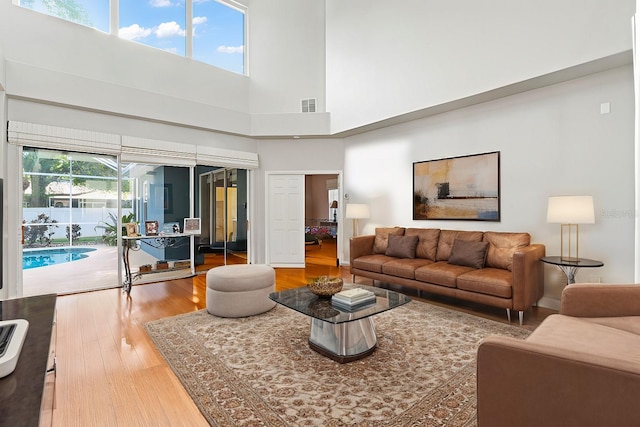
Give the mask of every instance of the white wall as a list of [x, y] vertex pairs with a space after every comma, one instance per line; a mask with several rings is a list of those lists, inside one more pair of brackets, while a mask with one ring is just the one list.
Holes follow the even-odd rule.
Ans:
[[478, 1], [472, 0], [451, 2], [441, 1], [407, 0], [399, 3], [380, 0], [326, 0], [327, 8], [327, 109], [332, 115], [332, 132], [337, 133], [409, 112], [441, 105], [620, 53], [632, 49], [630, 19], [634, 12], [634, 0], [561, 0], [541, 0], [519, 1], [504, 0]]
[[317, 98], [317, 112], [325, 112], [325, 1], [273, 0], [254, 0], [249, 3], [249, 40], [250, 48], [251, 112], [260, 114], [267, 113], [297, 113], [301, 112], [300, 101], [304, 98]]
[[[533, 242], [546, 244], [548, 255], [559, 255], [559, 225], [546, 223], [547, 197], [553, 195], [594, 195], [596, 223], [580, 227], [580, 253], [582, 257], [603, 260], [605, 267], [597, 269], [581, 269], [577, 275], [577, 281], [590, 281], [596, 276], [603, 282], [632, 282], [634, 278], [634, 109], [632, 68], [625, 67], [396, 126], [351, 137], [345, 139], [344, 191], [354, 203], [370, 203], [372, 219], [360, 222], [367, 234], [373, 234], [375, 226], [404, 226], [530, 232]], [[412, 221], [412, 166], [413, 162], [485, 152], [501, 151], [501, 222], [462, 221]], [[563, 275], [554, 267], [546, 267], [546, 298], [559, 299]], [[345, 223], [345, 258], [349, 259], [346, 240], [351, 234], [351, 223]], [[610, 102], [611, 113], [600, 115], [600, 104]]]

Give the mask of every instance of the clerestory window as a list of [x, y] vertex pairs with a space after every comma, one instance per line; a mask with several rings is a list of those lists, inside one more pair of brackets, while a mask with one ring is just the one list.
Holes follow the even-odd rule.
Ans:
[[[111, 28], [117, 28], [119, 37], [183, 56], [240, 74], [246, 74], [245, 60], [246, 44], [246, 7], [230, 0], [110, 0], [118, 3], [116, 8], [111, 9], [109, 0], [13, 0], [17, 5], [109, 33]], [[119, 10], [118, 16], [110, 16], [110, 10]], [[116, 23], [110, 27], [110, 22]]]

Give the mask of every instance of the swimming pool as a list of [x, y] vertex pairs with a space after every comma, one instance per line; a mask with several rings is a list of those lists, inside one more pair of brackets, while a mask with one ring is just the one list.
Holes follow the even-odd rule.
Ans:
[[54, 248], [29, 250], [28, 249], [23, 251], [23, 270], [65, 263], [78, 260], [83, 259], [88, 257], [87, 253], [97, 250], [95, 248], [77, 247], [62, 247], [58, 248]]

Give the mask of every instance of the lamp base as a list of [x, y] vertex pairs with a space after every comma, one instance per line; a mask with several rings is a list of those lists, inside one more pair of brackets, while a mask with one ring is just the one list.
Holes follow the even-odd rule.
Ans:
[[578, 247], [578, 238], [579, 232], [577, 224], [561, 224], [561, 260], [567, 262], [579, 262]]

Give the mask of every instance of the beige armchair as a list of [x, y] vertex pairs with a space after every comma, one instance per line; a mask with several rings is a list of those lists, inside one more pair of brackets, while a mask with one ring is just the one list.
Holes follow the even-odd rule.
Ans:
[[495, 336], [487, 338], [480, 344], [477, 355], [477, 415], [479, 427], [534, 427], [567, 427], [640, 426], [640, 285], [586, 284], [573, 284], [566, 287], [562, 295], [560, 314], [551, 315], [525, 340]]

